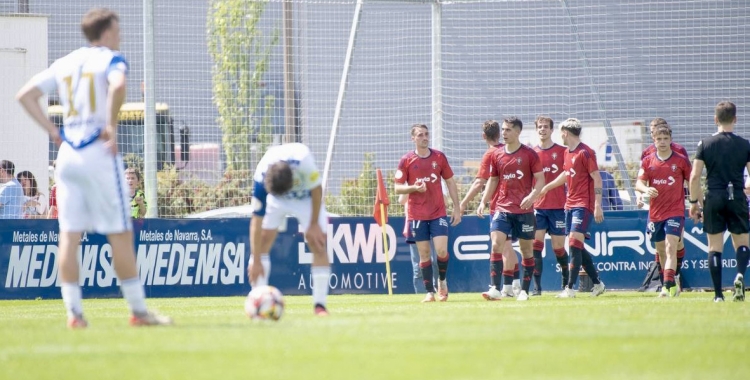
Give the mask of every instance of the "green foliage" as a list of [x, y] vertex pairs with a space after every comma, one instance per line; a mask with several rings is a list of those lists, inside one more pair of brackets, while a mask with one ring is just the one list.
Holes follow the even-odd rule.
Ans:
[[266, 0], [211, 0], [207, 20], [208, 49], [213, 61], [213, 85], [214, 101], [219, 113], [218, 121], [223, 132], [222, 143], [227, 159], [226, 163], [229, 170], [252, 170], [271, 141], [271, 116], [275, 101], [273, 96], [262, 97], [263, 78], [269, 67], [271, 50], [279, 43], [279, 28], [275, 28], [271, 36], [266, 38], [258, 26], [267, 4]]
[[180, 180], [180, 174], [173, 166], [161, 171], [157, 174], [158, 186], [158, 208], [159, 216], [163, 218], [177, 218], [193, 213], [211, 210], [219, 208], [243, 205], [249, 203], [252, 195], [252, 174], [248, 171], [240, 171], [228, 169], [219, 183], [212, 188], [203, 182], [194, 179]]
[[[377, 191], [377, 186], [376, 169], [373, 164], [374, 158], [374, 153], [365, 153], [362, 170], [360, 174], [355, 178], [346, 179], [342, 182], [340, 194], [337, 197], [329, 193], [326, 194], [326, 207], [329, 212], [344, 216], [365, 216], [372, 215], [374, 203]], [[395, 193], [394, 188], [393, 173], [389, 171], [383, 171], [383, 175], [386, 189], [391, 206], [389, 208], [387, 213], [391, 216], [396, 216], [403, 215], [403, 209], [398, 202], [398, 197]]]
[[[466, 175], [460, 177], [462, 178], [454, 177], [456, 179], [459, 203], [468, 192], [476, 177], [478, 172], [478, 167], [466, 167], [467, 171]], [[473, 215], [477, 209], [482, 196], [482, 190], [468, 204], [464, 215]], [[452, 204], [449, 194], [445, 194], [444, 199], [447, 209], [448, 216], [450, 216]], [[460, 205], [456, 205], [458, 208]]]
[[[615, 167], [602, 167], [601, 170], [605, 170], [612, 174], [615, 181], [615, 186], [619, 189], [625, 189], [625, 179], [622, 172]], [[635, 188], [638, 172], [640, 168], [640, 162], [636, 163], [626, 163], [626, 174], [629, 178], [631, 187]]]
[[143, 176], [144, 172], [144, 160], [142, 156], [134, 153], [127, 153], [123, 158], [124, 165], [125, 169], [133, 167], [137, 169], [139, 173]]

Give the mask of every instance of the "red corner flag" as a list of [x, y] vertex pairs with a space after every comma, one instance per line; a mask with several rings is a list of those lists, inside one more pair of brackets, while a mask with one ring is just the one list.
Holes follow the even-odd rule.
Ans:
[[[377, 168], [376, 172], [377, 176], [377, 190], [374, 207], [373, 215], [375, 220], [381, 227], [388, 222], [387, 206], [389, 205], [389, 202], [385, 186], [383, 179], [381, 170]], [[383, 219], [381, 219], [381, 210], [382, 212]], [[382, 204], [382, 210], [380, 209]]]

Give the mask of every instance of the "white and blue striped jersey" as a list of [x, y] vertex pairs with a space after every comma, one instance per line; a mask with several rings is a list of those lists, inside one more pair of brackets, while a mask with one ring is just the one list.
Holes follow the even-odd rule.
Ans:
[[273, 164], [280, 161], [285, 161], [289, 163], [293, 173], [293, 186], [289, 192], [281, 197], [284, 198], [303, 198], [309, 196], [311, 190], [321, 185], [322, 179], [310, 149], [306, 145], [299, 143], [291, 143], [270, 147], [264, 155], [259, 163], [253, 176], [254, 182], [262, 187], [265, 175], [269, 167]]
[[111, 50], [105, 47], [94, 46], [81, 48], [57, 60], [47, 69], [34, 77], [33, 82], [36, 87], [48, 94], [57, 89], [64, 114], [64, 127], [61, 133], [63, 139], [75, 148], [81, 148], [96, 140], [102, 131], [107, 120], [107, 99], [110, 75], [117, 72], [127, 75], [128, 63], [120, 52]]

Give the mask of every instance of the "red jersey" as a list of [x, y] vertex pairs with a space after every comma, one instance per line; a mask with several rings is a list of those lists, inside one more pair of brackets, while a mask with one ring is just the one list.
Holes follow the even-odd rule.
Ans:
[[[490, 179], [490, 172], [492, 157], [492, 153], [497, 149], [501, 148], [505, 145], [500, 143], [487, 149], [482, 158], [477, 176], [479, 178], [486, 180]], [[494, 212], [495, 205], [499, 192], [495, 191], [493, 195], [489, 204], [490, 206], [489, 212], [491, 216]]]
[[577, 147], [571, 151], [566, 149], [565, 154], [564, 170], [568, 173], [567, 182], [568, 194], [564, 209], [585, 208], [593, 213], [595, 203], [594, 182], [590, 175], [591, 172], [599, 170], [595, 152], [584, 143], [580, 143]]
[[[670, 142], [670, 149], [674, 152], [678, 153], [689, 159], [689, 156], [685, 148], [679, 144], [674, 142]], [[645, 159], [646, 157], [655, 153], [656, 149], [655, 144], [650, 144], [642, 153], [641, 160]]]
[[[545, 183], [549, 183], [555, 180], [564, 170], [564, 159], [566, 148], [555, 143], [549, 148], [545, 149], [540, 146], [535, 147], [534, 150], [538, 155], [541, 162], [545, 178]], [[566, 201], [565, 186], [560, 186], [549, 191], [545, 196], [538, 198], [534, 205], [534, 209], [563, 209]]]
[[424, 158], [420, 157], [413, 151], [406, 154], [400, 160], [395, 176], [395, 183], [412, 185], [424, 182], [427, 190], [423, 193], [413, 192], [409, 194], [407, 206], [407, 216], [410, 221], [421, 220], [430, 220], [446, 216], [446, 209], [442, 190], [441, 179], [451, 179], [454, 174], [443, 152], [430, 148], [430, 154]]
[[650, 200], [649, 220], [653, 222], [663, 221], [672, 217], [685, 217], [684, 195], [683, 186], [685, 180], [689, 179], [691, 171], [691, 165], [686, 156], [673, 151], [669, 158], [665, 160], [660, 159], [656, 153], [649, 155], [642, 160], [641, 169], [639, 173], [639, 179], [646, 181], [650, 187], [654, 187], [658, 192], [658, 196]]
[[531, 148], [525, 145], [521, 144], [517, 150], [511, 153], [506, 152], [507, 147], [496, 149], [492, 152], [492, 162], [490, 173], [491, 177], [499, 177], [498, 187], [496, 191], [497, 197], [494, 210], [516, 214], [522, 214], [534, 212], [532, 208], [523, 210], [520, 206], [523, 199], [530, 194], [533, 188], [534, 173], [538, 173], [542, 172], [542, 165], [536, 152]]

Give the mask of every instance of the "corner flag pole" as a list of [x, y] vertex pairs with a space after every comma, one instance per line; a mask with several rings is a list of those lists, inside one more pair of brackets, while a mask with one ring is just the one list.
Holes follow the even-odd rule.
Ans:
[[387, 224], [388, 226], [387, 209], [389, 202], [383, 179], [381, 170], [376, 168], [377, 185], [373, 216], [376, 222], [381, 228], [383, 246], [386, 268], [388, 291], [389, 296], [393, 294], [392, 287], [392, 280], [390, 266], [389, 250], [386, 229]]
[[[382, 223], [381, 230], [382, 236], [385, 261], [387, 278], [388, 292], [389, 295], [393, 295], [392, 284], [391, 270], [390, 265], [389, 250], [387, 236], [385, 227], [388, 223]], [[380, 201], [380, 208], [381, 220], [385, 220], [385, 205]]]

